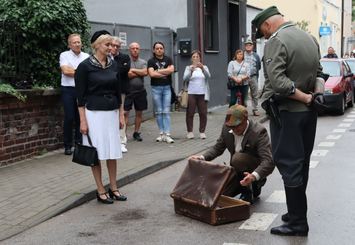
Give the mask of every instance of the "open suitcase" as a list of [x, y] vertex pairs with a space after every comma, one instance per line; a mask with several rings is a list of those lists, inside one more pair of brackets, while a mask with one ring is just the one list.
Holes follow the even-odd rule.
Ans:
[[215, 164], [209, 162], [198, 160], [189, 160], [189, 161], [170, 196], [174, 199], [174, 204], [175, 212], [213, 225], [217, 225], [240, 220], [248, 219], [250, 216], [250, 203], [242, 200], [238, 200], [221, 194], [229, 179], [232, 173], [232, 169], [230, 166]]

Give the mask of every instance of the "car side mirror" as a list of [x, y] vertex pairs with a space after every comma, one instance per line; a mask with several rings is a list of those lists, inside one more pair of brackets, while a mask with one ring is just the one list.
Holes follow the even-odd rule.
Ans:
[[348, 73], [344, 75], [345, 78], [352, 77], [353, 77], [354, 74], [352, 73]]

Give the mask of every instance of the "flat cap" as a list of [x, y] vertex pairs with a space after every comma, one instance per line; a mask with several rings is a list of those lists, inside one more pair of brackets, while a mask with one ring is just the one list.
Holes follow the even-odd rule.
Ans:
[[109, 34], [107, 35], [112, 35], [106, 30], [100, 30], [98, 31], [97, 31], [92, 35], [91, 39], [91, 43], [94, 43], [97, 39], [99, 36]]
[[248, 118], [248, 112], [246, 108], [244, 106], [240, 105], [233, 105], [228, 109], [226, 118], [225, 123], [226, 126], [231, 127], [237, 126], [243, 122], [244, 120]]
[[253, 41], [251, 39], [247, 39], [244, 43], [245, 45], [248, 44], [253, 44]]
[[270, 17], [276, 15], [282, 15], [279, 11], [276, 6], [272, 6], [265, 9], [257, 15], [255, 17], [252, 21], [251, 23], [257, 28], [256, 37], [256, 38], [260, 38], [264, 36], [263, 35], [260, 31], [260, 27], [262, 23]]

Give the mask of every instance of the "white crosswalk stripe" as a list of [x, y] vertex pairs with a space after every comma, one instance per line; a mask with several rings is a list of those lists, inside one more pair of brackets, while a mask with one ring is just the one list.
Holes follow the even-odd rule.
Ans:
[[286, 203], [286, 200], [285, 191], [281, 190], [275, 190], [265, 201], [265, 202], [274, 203]]
[[340, 128], [336, 128], [338, 129], [335, 129], [331, 132], [338, 133], [342, 133], [346, 132], [346, 129]]
[[342, 123], [337, 126], [340, 127], [341, 128], [342, 127], [346, 127], [344, 128], [352, 126], [351, 125], [351, 123]]
[[333, 147], [335, 144], [335, 142], [321, 142], [317, 145], [320, 147]]
[[355, 114], [349, 114], [351, 115], [347, 115], [347, 118], [355, 118]]
[[266, 231], [278, 215], [279, 214], [271, 213], [262, 213], [254, 212], [248, 220], [244, 221], [242, 225], [238, 228], [240, 229], [249, 230], [262, 231]]
[[328, 152], [328, 150], [313, 150], [312, 155], [313, 156], [326, 156], [326, 155]]
[[241, 243], [223, 243], [223, 245], [247, 245], [249, 244]]
[[312, 160], [311, 159], [309, 168], [316, 168], [319, 162], [320, 161], [316, 161]]
[[329, 135], [325, 138], [328, 140], [336, 140], [341, 138], [343, 136], [340, 134], [336, 135]]
[[354, 122], [355, 120], [355, 119], [344, 119], [343, 122]]

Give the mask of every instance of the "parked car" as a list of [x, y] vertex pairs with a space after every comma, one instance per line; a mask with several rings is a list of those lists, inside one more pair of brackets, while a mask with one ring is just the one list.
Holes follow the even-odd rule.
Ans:
[[325, 103], [328, 107], [330, 111], [334, 111], [341, 115], [344, 114], [346, 107], [353, 107], [354, 99], [353, 78], [353, 74], [350, 69], [347, 63], [342, 59], [330, 59], [324, 58], [319, 61], [323, 67], [323, 73], [324, 73], [330, 76], [326, 81], [325, 86], [325, 90], [324, 95], [325, 99]]
[[345, 59], [345, 61], [350, 68], [350, 69], [353, 74], [353, 79], [354, 77], [353, 81], [354, 95], [355, 93], [355, 58], [347, 58], [349, 59]]

